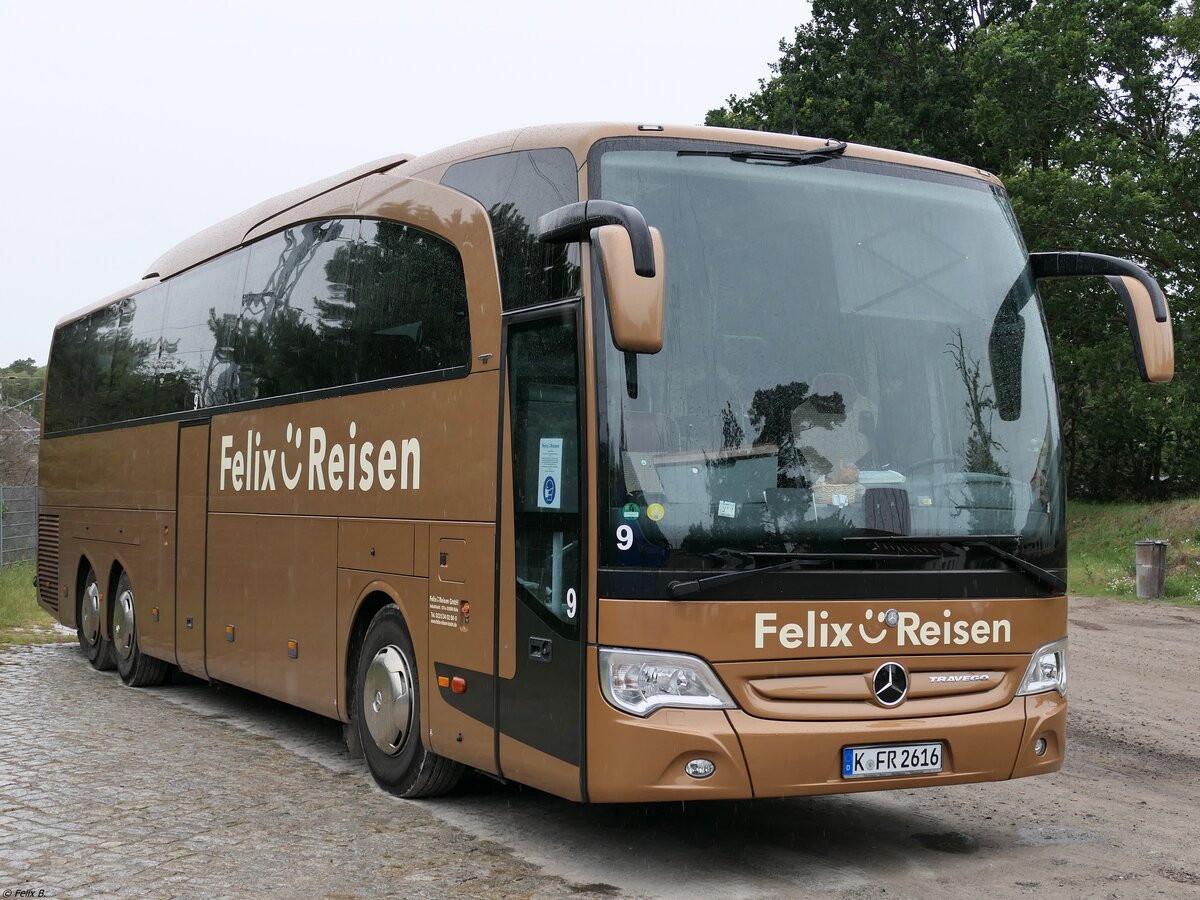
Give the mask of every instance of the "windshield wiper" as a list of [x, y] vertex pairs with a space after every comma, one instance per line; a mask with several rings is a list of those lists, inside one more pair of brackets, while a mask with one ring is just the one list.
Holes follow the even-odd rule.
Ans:
[[677, 156], [721, 157], [744, 163], [758, 161], [791, 166], [822, 162], [842, 155], [848, 147], [847, 142], [840, 142], [828, 146], [807, 151], [765, 150], [730, 150], [726, 151], [708, 150], [678, 150]]
[[718, 583], [730, 583], [767, 572], [784, 570], [801, 566], [819, 564], [821, 559], [819, 554], [795, 554], [794, 557], [783, 562], [763, 567], [736, 569], [685, 581], [678, 580], [668, 583], [668, 593], [673, 599], [701, 592], [703, 586]]
[[824, 566], [846, 561], [861, 562], [878, 562], [882, 560], [910, 562], [916, 560], [938, 558], [932, 555], [828, 552], [830, 553], [785, 553], [771, 552], [753, 553], [725, 548], [705, 555], [721, 559], [765, 557], [770, 558], [788, 557], [785, 561], [761, 567], [743, 568], [718, 573], [689, 580], [675, 580], [668, 584], [668, 592], [672, 599], [699, 593], [704, 587], [719, 583], [727, 584], [764, 573], [806, 566]]
[[1056, 574], [1016, 555], [998, 545], [1002, 542], [1019, 544], [1020, 535], [904, 535], [880, 532], [874, 536], [854, 536], [845, 538], [846, 541], [888, 543], [943, 545], [953, 548], [975, 548], [985, 550], [1021, 572], [1030, 576], [1038, 585], [1056, 593], [1066, 592], [1067, 582]]

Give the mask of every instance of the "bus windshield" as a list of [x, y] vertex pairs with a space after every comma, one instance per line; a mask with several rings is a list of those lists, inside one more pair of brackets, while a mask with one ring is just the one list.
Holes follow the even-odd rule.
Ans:
[[792, 162], [775, 154], [745, 155], [746, 145], [624, 140], [605, 141], [593, 151], [599, 196], [636, 206], [663, 236], [666, 264], [665, 344], [659, 354], [634, 356], [616, 351], [606, 331], [601, 338], [600, 492], [601, 566], [628, 571], [778, 568], [785, 561], [836, 569], [911, 568], [1056, 569], [1066, 565], [1057, 404], [1044, 318], [1022, 240], [1004, 192], [983, 179], [863, 159], [819, 157]]

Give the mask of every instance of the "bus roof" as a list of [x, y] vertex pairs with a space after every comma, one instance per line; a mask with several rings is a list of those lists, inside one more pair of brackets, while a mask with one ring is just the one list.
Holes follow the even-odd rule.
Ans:
[[[448, 167], [464, 160], [501, 153], [540, 148], [565, 147], [579, 160], [584, 160], [592, 144], [606, 137], [682, 138], [779, 147], [783, 149], [810, 150], [828, 145], [827, 139], [776, 133], [710, 127], [627, 123], [580, 123], [526, 127], [484, 136], [419, 155], [399, 154], [377, 159], [265, 201], [193, 235], [171, 248], [152, 263], [141, 281], [61, 318], [56, 328], [120, 299], [131, 296], [202, 262], [241, 245], [256, 227], [295, 207], [374, 174], [392, 172], [402, 166], [404, 176], [437, 183]], [[942, 171], [984, 180], [999, 186], [999, 178], [978, 168], [919, 155], [850, 143], [843, 155]]]

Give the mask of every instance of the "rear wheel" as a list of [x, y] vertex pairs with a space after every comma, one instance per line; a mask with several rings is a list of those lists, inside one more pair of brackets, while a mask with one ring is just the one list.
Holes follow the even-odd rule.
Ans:
[[79, 643], [91, 665], [99, 671], [109, 671], [115, 667], [115, 663], [112, 644], [102, 633], [101, 593], [94, 571], [89, 567], [80, 599], [77, 620], [77, 632]]
[[419, 700], [419, 682], [412, 643], [402, 615], [396, 606], [390, 605], [380, 610], [371, 621], [359, 651], [354, 690], [353, 722], [371, 773], [381, 787], [399, 796], [413, 798], [435, 796], [451, 790], [462, 777], [464, 766], [427, 750], [422, 742]]
[[112, 627], [113, 647], [119, 673], [123, 681], [131, 686], [155, 686], [163, 683], [169, 673], [169, 663], [144, 655], [138, 646], [135, 602], [131, 582], [127, 574], [123, 572], [120, 577], [112, 610]]

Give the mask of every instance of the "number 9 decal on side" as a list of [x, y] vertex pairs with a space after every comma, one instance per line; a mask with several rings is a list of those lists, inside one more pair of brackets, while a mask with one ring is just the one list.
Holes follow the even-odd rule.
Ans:
[[634, 534], [632, 527], [626, 524], [622, 524], [616, 530], [616, 535], [618, 548], [623, 551], [631, 549], [633, 545]]
[[574, 619], [577, 612], [577, 595], [574, 588], [569, 588], [566, 595], [566, 611], [569, 619]]

